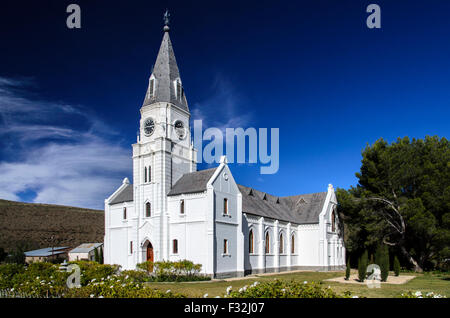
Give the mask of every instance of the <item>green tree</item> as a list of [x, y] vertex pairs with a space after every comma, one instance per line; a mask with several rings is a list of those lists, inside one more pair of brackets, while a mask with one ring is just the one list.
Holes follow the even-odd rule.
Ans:
[[433, 267], [450, 257], [450, 146], [447, 139], [427, 136], [424, 140], [420, 139], [399, 138], [396, 142], [389, 144], [381, 138], [371, 146], [367, 146], [362, 153], [362, 164], [360, 170], [356, 175], [358, 179], [358, 185], [347, 190], [338, 189], [337, 194], [342, 218], [346, 224], [346, 246], [350, 253], [360, 252], [362, 248], [374, 248], [380, 241], [400, 252], [402, 257], [417, 271]]
[[104, 260], [103, 247], [100, 247], [99, 259], [99, 263], [102, 264], [104, 263]]
[[350, 258], [348, 258], [347, 261], [346, 267], [345, 280], [349, 280], [351, 268], [350, 267]]
[[368, 260], [368, 252], [366, 251], [364, 251], [358, 261], [358, 278], [360, 282], [364, 282], [365, 279], [367, 275], [366, 270], [367, 272]]
[[95, 248], [94, 251], [94, 261], [98, 263], [100, 263], [99, 252], [98, 253], [98, 248]]
[[380, 264], [379, 264], [381, 272], [381, 281], [386, 282], [388, 277], [390, 265], [389, 264], [389, 251], [387, 246], [385, 245], [381, 246], [380, 247]]
[[399, 276], [400, 272], [400, 263], [397, 257], [397, 256], [394, 257], [393, 270], [395, 274], [395, 276]]

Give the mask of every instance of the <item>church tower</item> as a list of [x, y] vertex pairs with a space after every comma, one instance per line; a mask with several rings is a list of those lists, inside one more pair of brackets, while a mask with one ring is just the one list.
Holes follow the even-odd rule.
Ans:
[[169, 29], [168, 13], [166, 13], [163, 39], [153, 68], [150, 74], [148, 88], [140, 112], [139, 134], [136, 142], [133, 146], [133, 191], [136, 221], [133, 231], [137, 237], [133, 238], [139, 243], [139, 253], [135, 253], [135, 262], [139, 263], [148, 260], [158, 261], [168, 258], [169, 249], [168, 242], [168, 227], [167, 194], [175, 183], [182, 175], [196, 170], [196, 151], [193, 147], [190, 131], [190, 114], [188, 105], [180, 75], [169, 34]]

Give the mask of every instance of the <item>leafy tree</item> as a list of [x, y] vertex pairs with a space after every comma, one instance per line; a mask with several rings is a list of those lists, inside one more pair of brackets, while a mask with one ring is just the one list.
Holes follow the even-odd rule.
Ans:
[[346, 266], [345, 280], [349, 280], [350, 274], [350, 269], [351, 271], [350, 264], [350, 258], [348, 258]]
[[100, 263], [99, 252], [98, 253], [98, 248], [95, 248], [94, 251], [94, 258], [95, 262]]
[[424, 140], [420, 139], [399, 138], [396, 142], [389, 144], [383, 139], [378, 140], [371, 146], [367, 146], [362, 153], [362, 164], [360, 170], [356, 175], [358, 179], [358, 185], [348, 190], [338, 189], [337, 194], [342, 218], [346, 224], [346, 243], [349, 253], [360, 253], [361, 249], [374, 248], [380, 241], [398, 251], [404, 260], [417, 271], [434, 267], [450, 257], [450, 146], [447, 139], [427, 136]]
[[379, 264], [381, 272], [381, 281], [386, 282], [389, 274], [389, 267], [390, 269], [389, 262], [389, 253], [388, 248], [385, 244], [384, 246], [380, 245], [380, 257]]
[[364, 252], [359, 259], [358, 264], [358, 278], [360, 282], [364, 282], [365, 279], [367, 275], [366, 270], [367, 270], [368, 262], [368, 253], [369, 252], [365, 251]]
[[395, 274], [395, 276], [399, 276], [400, 270], [400, 263], [397, 257], [397, 256], [394, 257], [393, 270]]

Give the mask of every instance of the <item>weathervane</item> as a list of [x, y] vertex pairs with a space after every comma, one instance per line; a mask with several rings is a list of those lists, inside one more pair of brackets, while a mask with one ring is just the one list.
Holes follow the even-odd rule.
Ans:
[[165, 27], [164, 25], [164, 30], [167, 31], [169, 30], [170, 18], [170, 14], [167, 8], [166, 10], [163, 17], [164, 23]]

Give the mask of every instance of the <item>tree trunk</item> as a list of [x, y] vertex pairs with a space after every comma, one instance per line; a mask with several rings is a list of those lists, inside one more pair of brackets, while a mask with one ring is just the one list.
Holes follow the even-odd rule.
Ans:
[[417, 262], [409, 253], [406, 249], [401, 243], [400, 246], [401, 251], [406, 258], [414, 267], [415, 272], [423, 272], [423, 270], [422, 268]]

